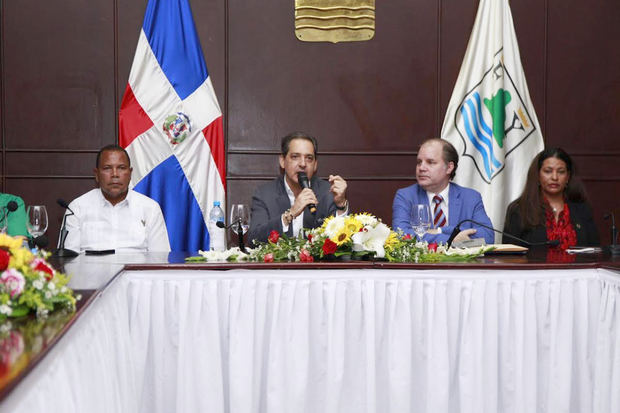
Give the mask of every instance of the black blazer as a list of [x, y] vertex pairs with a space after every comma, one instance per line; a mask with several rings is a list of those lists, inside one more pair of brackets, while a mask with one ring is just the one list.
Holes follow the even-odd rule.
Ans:
[[[600, 241], [598, 231], [593, 220], [592, 210], [588, 204], [583, 202], [577, 202], [567, 201], [570, 212], [570, 220], [572, 225], [575, 230], [577, 238], [577, 245], [582, 246], [600, 246]], [[547, 241], [546, 225], [541, 225], [531, 228], [522, 228], [520, 215], [517, 200], [508, 206], [504, 227], [504, 232], [518, 237], [530, 242], [535, 243]], [[528, 246], [504, 235], [502, 239], [502, 243], [508, 243]]]
[[[249, 237], [250, 243], [254, 240], [266, 242], [270, 232], [273, 230], [283, 233], [282, 227], [281, 216], [285, 211], [291, 207], [290, 201], [286, 192], [282, 174], [279, 177], [272, 181], [259, 187], [254, 194], [252, 199]], [[337, 210], [330, 189], [330, 184], [326, 181], [313, 176], [311, 180], [311, 187], [315, 194], [318, 201], [316, 214], [312, 215], [307, 207], [304, 211], [303, 228], [315, 228], [321, 225], [326, 217], [330, 216], [335, 214]]]

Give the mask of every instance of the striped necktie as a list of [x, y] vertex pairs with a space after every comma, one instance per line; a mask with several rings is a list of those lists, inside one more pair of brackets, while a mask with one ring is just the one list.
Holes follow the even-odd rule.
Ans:
[[433, 202], [435, 203], [433, 215], [434, 219], [433, 220], [435, 228], [442, 227], [446, 225], [446, 217], [440, 205], [444, 198], [440, 195], [435, 195], [433, 198]]

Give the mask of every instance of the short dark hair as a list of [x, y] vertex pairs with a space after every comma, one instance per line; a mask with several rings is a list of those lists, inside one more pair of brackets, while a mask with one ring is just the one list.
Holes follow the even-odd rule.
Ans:
[[437, 142], [442, 145], [442, 158], [447, 165], [451, 162], [454, 164], [454, 168], [450, 176], [450, 180], [454, 179], [458, 165], [459, 157], [458, 153], [453, 145], [448, 141], [443, 139], [437, 138], [430, 138], [423, 141], [419, 148], [428, 143]]
[[288, 154], [291, 141], [297, 139], [302, 139], [311, 142], [313, 146], [315, 159], [318, 154], [318, 144], [316, 138], [306, 133], [302, 132], [293, 132], [282, 138], [281, 143], [281, 155], [285, 157]]
[[99, 168], [99, 164], [101, 156], [103, 152], [110, 151], [116, 151], [123, 152], [127, 158], [129, 166], [131, 166], [131, 161], [129, 156], [126, 150], [120, 146], [116, 144], [111, 144], [105, 146], [98, 151], [96, 158], [96, 168]]

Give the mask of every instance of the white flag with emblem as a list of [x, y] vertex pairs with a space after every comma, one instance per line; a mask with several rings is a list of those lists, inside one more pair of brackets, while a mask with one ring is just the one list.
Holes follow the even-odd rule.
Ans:
[[480, 0], [478, 11], [457, 81], [446, 114], [440, 136], [454, 145], [460, 156], [455, 182], [463, 186], [474, 188], [481, 193], [486, 210], [494, 226], [501, 229], [504, 223], [506, 208], [510, 202], [519, 196], [523, 188], [531, 161], [544, 147], [542, 134], [530, 97], [522, 65], [510, 8], [507, 0]]

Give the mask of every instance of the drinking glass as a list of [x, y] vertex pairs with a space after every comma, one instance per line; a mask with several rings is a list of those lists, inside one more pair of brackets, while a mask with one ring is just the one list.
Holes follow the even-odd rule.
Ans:
[[428, 204], [417, 204], [413, 206], [411, 214], [411, 225], [419, 240], [421, 240], [423, 235], [430, 228], [431, 224], [430, 208]]
[[233, 204], [231, 208], [230, 215], [230, 220], [231, 228], [235, 233], [239, 235], [239, 223], [241, 224], [242, 232], [241, 236], [248, 231], [249, 227], [249, 210], [247, 205], [241, 204]]
[[28, 217], [27, 224], [27, 229], [30, 234], [34, 238], [38, 237], [42, 235], [46, 232], [48, 225], [48, 217], [46, 207], [42, 205], [32, 205], [28, 206], [27, 213]]

